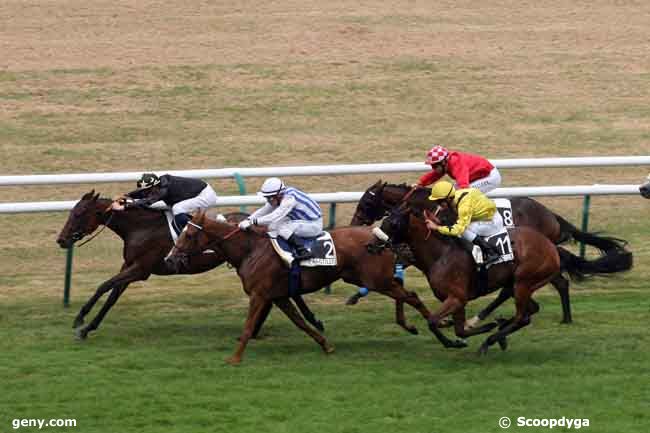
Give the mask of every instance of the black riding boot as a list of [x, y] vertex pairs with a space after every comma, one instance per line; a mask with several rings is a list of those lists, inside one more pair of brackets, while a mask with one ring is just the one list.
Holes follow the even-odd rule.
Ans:
[[307, 249], [296, 239], [296, 235], [292, 234], [287, 240], [287, 241], [295, 250], [294, 258], [299, 261], [307, 259], [312, 257], [311, 252]]
[[185, 213], [180, 213], [174, 216], [174, 228], [177, 234], [180, 235], [187, 223], [191, 220], [191, 216], [189, 214]]
[[480, 247], [484, 255], [484, 260], [485, 264], [489, 264], [496, 261], [500, 258], [500, 254], [496, 247], [489, 244], [484, 239], [479, 236], [475, 236], [477, 237], [471, 242]]

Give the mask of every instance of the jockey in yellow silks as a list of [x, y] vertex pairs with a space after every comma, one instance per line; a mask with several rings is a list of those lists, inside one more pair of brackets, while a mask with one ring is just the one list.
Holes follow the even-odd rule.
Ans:
[[425, 220], [428, 227], [444, 235], [462, 237], [480, 247], [486, 255], [486, 263], [491, 262], [499, 258], [499, 254], [495, 247], [488, 244], [482, 237], [494, 235], [503, 229], [503, 221], [501, 215], [497, 211], [495, 203], [479, 190], [475, 188], [469, 188], [456, 190], [450, 182], [444, 181], [439, 181], [432, 186], [429, 200], [440, 202], [441, 206], [450, 206], [456, 211], [458, 216], [457, 220], [453, 225], [447, 226], [439, 225], [429, 219]]

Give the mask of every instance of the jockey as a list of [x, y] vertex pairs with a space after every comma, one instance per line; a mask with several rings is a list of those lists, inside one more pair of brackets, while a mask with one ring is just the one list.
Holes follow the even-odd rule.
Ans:
[[414, 186], [426, 186], [431, 184], [443, 177], [446, 174], [455, 180], [455, 187], [459, 189], [474, 188], [479, 189], [481, 192], [486, 193], [498, 187], [501, 183], [501, 176], [497, 168], [492, 165], [487, 159], [476, 155], [454, 151], [450, 152], [442, 146], [434, 146], [427, 153], [425, 163], [431, 166], [432, 171], [422, 176]]
[[176, 176], [166, 174], [159, 177], [152, 173], [144, 173], [137, 182], [137, 189], [127, 194], [125, 199], [113, 203], [112, 208], [119, 211], [131, 208], [148, 208], [156, 202], [162, 200], [171, 208], [174, 219], [175, 229], [180, 233], [191, 218], [190, 213], [200, 209], [208, 208], [217, 204], [217, 196], [212, 187], [203, 180]]
[[300, 237], [314, 237], [319, 235], [323, 230], [322, 212], [319, 204], [304, 192], [296, 188], [288, 187], [277, 177], [272, 177], [265, 180], [259, 192], [266, 198], [267, 203], [244, 220], [239, 223], [240, 229], [246, 230], [252, 225], [263, 225], [268, 226], [269, 231], [275, 231], [296, 250], [295, 260], [303, 260], [311, 257], [311, 253], [295, 238]]
[[444, 181], [439, 181], [432, 186], [429, 200], [438, 201], [443, 208], [449, 206], [456, 210], [458, 217], [456, 223], [450, 226], [440, 226], [427, 218], [426, 224], [429, 229], [435, 230], [444, 235], [462, 237], [480, 247], [483, 252], [487, 254], [486, 265], [498, 259], [500, 255], [496, 248], [486, 242], [482, 237], [493, 235], [503, 229], [503, 221], [501, 215], [497, 212], [495, 203], [479, 190], [475, 188], [471, 188], [456, 190], [450, 182]]

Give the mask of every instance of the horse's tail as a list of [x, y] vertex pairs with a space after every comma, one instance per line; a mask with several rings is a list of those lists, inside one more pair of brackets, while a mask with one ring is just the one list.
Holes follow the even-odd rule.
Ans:
[[560, 239], [558, 243], [562, 243], [572, 239], [579, 242], [598, 248], [603, 254], [607, 254], [610, 250], [618, 250], [628, 252], [624, 249], [628, 242], [622, 239], [604, 236], [600, 236], [595, 233], [587, 232], [582, 231], [559, 215], [554, 214], [560, 226], [561, 232]]
[[592, 260], [588, 260], [580, 257], [563, 248], [558, 246], [557, 249], [560, 256], [561, 268], [561, 272], [568, 272], [571, 277], [580, 280], [589, 276], [611, 274], [626, 271], [632, 268], [633, 264], [633, 258], [632, 253], [622, 248], [609, 249], [602, 254], [599, 258]]

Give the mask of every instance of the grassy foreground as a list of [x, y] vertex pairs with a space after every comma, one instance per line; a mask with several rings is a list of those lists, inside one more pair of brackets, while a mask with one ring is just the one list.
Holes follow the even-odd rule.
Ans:
[[[560, 325], [559, 299], [548, 291], [537, 297], [544, 307], [531, 326], [511, 338], [507, 353], [494, 349], [484, 358], [477, 357], [478, 340], [471, 341], [469, 348], [461, 351], [445, 350], [434, 341], [421, 320], [408, 312], [422, 334], [411, 337], [392, 323], [392, 305], [374, 294], [354, 308], [341, 305], [350, 288], [336, 285], [333, 295], [316, 294], [307, 299], [325, 323], [328, 337], [338, 350], [329, 357], [276, 310], [268, 320], [263, 339], [250, 343], [242, 366], [230, 367], [222, 361], [232, 353], [243, 322], [246, 303], [228, 296], [210, 294], [194, 295], [168, 293], [131, 299], [114, 309], [102, 328], [83, 343], [73, 340], [70, 325], [80, 303], [65, 311], [49, 300], [5, 303], [0, 318], [0, 375], [4, 384], [0, 399], [1, 431], [9, 431], [14, 418], [76, 418], [78, 432], [169, 432], [214, 431], [261, 432], [350, 432], [389, 431], [434, 432], [501, 431], [497, 424], [501, 416], [537, 418], [589, 418], [591, 432], [642, 432], [647, 426], [648, 376], [650, 372], [650, 337], [645, 320], [650, 301], [637, 290], [574, 292], [575, 325]], [[509, 315], [509, 307], [499, 313]]]

